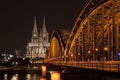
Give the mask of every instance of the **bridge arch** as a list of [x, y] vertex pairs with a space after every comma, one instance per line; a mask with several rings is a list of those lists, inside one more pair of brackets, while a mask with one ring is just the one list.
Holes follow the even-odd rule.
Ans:
[[65, 48], [66, 47], [65, 43], [66, 44], [68, 37], [70, 33], [70, 31], [64, 29], [60, 29], [58, 30], [54, 30], [52, 34], [52, 36], [50, 42], [50, 47], [48, 57], [50, 58], [54, 58], [58, 59], [62, 57], [63, 57]]
[[120, 37], [120, 4], [120, 0], [91, 0], [87, 2], [87, 4], [82, 11], [78, 17], [74, 25], [68, 40], [67, 43], [64, 54], [65, 54], [70, 57], [67, 59], [69, 60], [80, 60], [84, 61], [89, 60], [113, 60], [118, 58], [118, 54], [120, 50], [120, 41], [119, 43]]

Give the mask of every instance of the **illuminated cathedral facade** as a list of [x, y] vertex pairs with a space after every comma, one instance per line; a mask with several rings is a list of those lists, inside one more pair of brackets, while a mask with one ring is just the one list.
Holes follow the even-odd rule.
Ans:
[[40, 32], [38, 32], [37, 28], [36, 17], [34, 17], [34, 22], [33, 29], [32, 33], [31, 42], [28, 43], [26, 49], [27, 47], [26, 53], [26, 57], [30, 58], [31, 59], [40, 58], [44, 58], [46, 53], [49, 48], [50, 44], [49, 46], [49, 35], [47, 31], [45, 21], [45, 16], [43, 19], [43, 26], [44, 27], [40, 28]]

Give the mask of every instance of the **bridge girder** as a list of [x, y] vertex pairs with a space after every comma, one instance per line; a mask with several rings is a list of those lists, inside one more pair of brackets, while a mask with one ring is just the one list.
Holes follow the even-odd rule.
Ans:
[[[120, 0], [89, 0], [84, 8], [78, 17], [69, 35], [67, 33], [67, 40], [64, 34], [67, 32], [62, 32], [58, 30], [54, 32], [53, 33], [51, 40], [51, 44], [54, 43], [55, 40], [57, 45], [58, 43], [58, 47], [60, 51], [60, 55], [57, 55], [58, 54], [56, 50], [55, 52], [56, 56], [51, 56], [51, 58], [55, 57], [56, 58], [59, 56], [62, 58], [65, 58], [62, 60], [69, 61], [80, 61], [99, 60], [113, 60], [118, 59], [118, 54], [120, 51]], [[53, 49], [55, 49], [54, 47]], [[52, 50], [51, 48], [50, 50]], [[51, 52], [50, 54], [52, 54]], [[55, 58], [54, 60], [56, 60]]]
[[[104, 59], [113, 60], [115, 56], [118, 57], [118, 54], [120, 50], [120, 41], [119, 43], [120, 38], [119, 33], [120, 35], [120, 0], [95, 0], [95, 3], [94, 0], [90, 0], [81, 13], [77, 19], [74, 25], [69, 38], [67, 42], [67, 45], [65, 49], [65, 53], [67, 56], [67, 57], [69, 56], [68, 60], [104, 60]], [[74, 55], [74, 59], [73, 57]]]

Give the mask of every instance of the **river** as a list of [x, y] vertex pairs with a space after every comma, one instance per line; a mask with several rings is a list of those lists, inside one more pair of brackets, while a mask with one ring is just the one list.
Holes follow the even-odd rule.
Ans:
[[[60, 78], [61, 76], [60, 80], [120, 80], [120, 73], [114, 74], [116, 73], [109, 73], [101, 71], [96, 71], [83, 69], [71, 68], [65, 67], [49, 66], [47, 69], [46, 75], [46, 79], [43, 79], [46, 80], [51, 80], [50, 77], [51, 77], [51, 73], [55, 72], [53, 71], [58, 71], [56, 72], [60, 73]], [[0, 80], [43, 80], [42, 77], [42, 75], [41, 77], [42, 73], [41, 70], [29, 70], [31, 71], [27, 70], [5, 70], [7, 71], [2, 70], [1, 72], [0, 70]]]
[[[33, 73], [35, 72], [31, 73], [24, 73], [24, 70], [22, 74], [22, 72], [18, 73], [17, 71], [17, 73], [13, 73], [9, 72], [10, 73], [4, 73], [0, 74], [0, 80], [42, 80], [41, 73]], [[83, 75], [81, 74], [61, 74], [61, 80], [120, 80], [120, 78], [115, 78], [107, 76], [104, 76], [92, 74], [87, 75], [89, 74], [84, 75], [86, 74]], [[48, 79], [48, 78], [47, 76], [46, 80], [49, 80], [50, 80], [50, 78]]]

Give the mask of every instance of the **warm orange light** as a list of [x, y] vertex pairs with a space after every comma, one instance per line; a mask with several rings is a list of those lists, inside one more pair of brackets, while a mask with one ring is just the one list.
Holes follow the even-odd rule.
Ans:
[[42, 70], [42, 77], [46, 77], [46, 66], [41, 66]]
[[71, 54], [71, 57], [73, 57], [73, 54]]
[[96, 48], [96, 51], [98, 51], [98, 48]]
[[89, 55], [91, 52], [92, 51], [88, 51]]
[[46, 80], [46, 78], [42, 78], [39, 80]]
[[46, 71], [46, 66], [40, 66], [42, 67], [42, 71]]
[[77, 54], [80, 55], [80, 53]]
[[109, 48], [105, 47], [104, 50], [107, 51], [108, 49]]
[[60, 80], [60, 74], [57, 72], [52, 72], [51, 76], [51, 80]]

